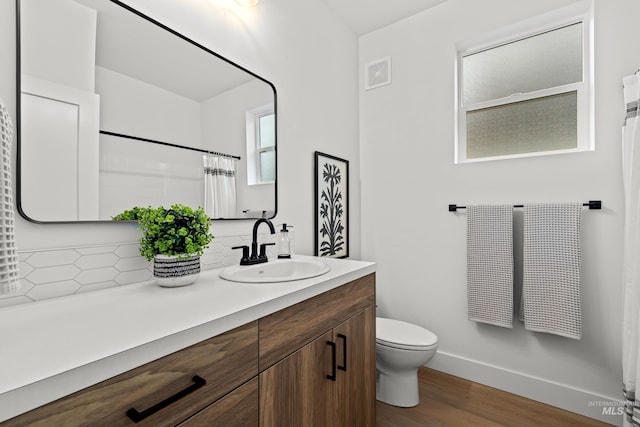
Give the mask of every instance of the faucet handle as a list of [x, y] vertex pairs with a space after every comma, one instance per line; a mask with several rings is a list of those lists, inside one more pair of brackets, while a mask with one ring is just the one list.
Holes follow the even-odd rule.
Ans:
[[243, 253], [242, 257], [240, 261], [240, 265], [245, 265], [249, 263], [249, 246], [245, 245], [241, 246], [237, 246], [231, 248], [234, 250], [239, 249], [242, 249]]
[[266, 246], [275, 245], [275, 243], [262, 243], [264, 244], [260, 244], [260, 250], [259, 257], [262, 258], [262, 257], [266, 258]]

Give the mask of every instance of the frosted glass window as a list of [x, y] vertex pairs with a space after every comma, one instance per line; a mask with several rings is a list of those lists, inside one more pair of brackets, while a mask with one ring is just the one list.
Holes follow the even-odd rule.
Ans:
[[[591, 44], [591, 11], [581, 11], [572, 16], [558, 16], [557, 23], [541, 29], [536, 19], [509, 28], [517, 28], [518, 33], [510, 39], [505, 30], [497, 31], [494, 43], [489, 43], [492, 36], [487, 36], [473, 48], [473, 43], [464, 43], [465, 48], [458, 51], [458, 81], [456, 151], [456, 163], [503, 158], [593, 150], [593, 109], [592, 90], [593, 48]], [[527, 25], [532, 29], [527, 33]]]
[[562, 94], [467, 112], [467, 158], [471, 159], [478, 158], [577, 148], [577, 92], [573, 92], [566, 94]]
[[258, 136], [256, 152], [258, 153], [258, 174], [260, 183], [269, 183], [275, 181], [275, 165], [276, 159], [275, 148], [276, 130], [274, 113], [267, 113], [257, 117], [256, 123], [257, 127], [256, 132]]
[[275, 181], [275, 151], [265, 151], [260, 153], [260, 178], [261, 182], [271, 182]]
[[275, 146], [275, 114], [267, 114], [269, 115], [259, 116], [259, 148], [271, 147]]
[[251, 109], [246, 112], [246, 138], [247, 160], [246, 172], [248, 185], [273, 184], [276, 178], [276, 127], [275, 105], [271, 104], [267, 104]]
[[463, 57], [464, 87], [464, 104], [469, 105], [485, 101], [507, 97], [513, 94], [530, 92], [565, 85], [582, 81], [582, 22], [571, 25], [468, 55]]

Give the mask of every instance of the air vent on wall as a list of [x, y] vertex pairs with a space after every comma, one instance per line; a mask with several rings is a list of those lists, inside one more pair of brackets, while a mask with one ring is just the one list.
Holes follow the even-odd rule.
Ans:
[[387, 57], [365, 64], [365, 90], [376, 88], [391, 83], [391, 57]]

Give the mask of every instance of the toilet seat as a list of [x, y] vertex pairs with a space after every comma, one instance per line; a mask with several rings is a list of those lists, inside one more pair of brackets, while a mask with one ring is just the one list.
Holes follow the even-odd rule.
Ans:
[[407, 350], [428, 350], [434, 348], [437, 344], [437, 336], [429, 330], [413, 324], [394, 319], [380, 318], [376, 318], [376, 343], [383, 346]]

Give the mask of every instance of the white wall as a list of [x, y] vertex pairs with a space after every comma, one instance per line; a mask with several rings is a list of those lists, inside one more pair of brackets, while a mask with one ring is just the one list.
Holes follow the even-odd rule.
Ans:
[[[162, 205], [166, 206], [177, 203], [193, 206], [203, 205], [202, 160], [201, 153], [100, 134], [99, 218], [108, 219], [134, 206]], [[200, 103], [144, 82], [102, 67], [96, 67], [96, 92], [100, 94], [100, 130], [143, 138], [152, 139], [185, 146], [198, 147], [202, 146]]]
[[[455, 43], [565, 5], [571, 1], [543, 0], [533, 2], [526, 0], [450, 0], [437, 7], [360, 38], [360, 65], [391, 55], [393, 84], [368, 91], [360, 91], [360, 123], [362, 178], [362, 257], [379, 262], [377, 287], [379, 311], [384, 315], [417, 323], [435, 332], [439, 338], [439, 352], [432, 366], [594, 416], [603, 409], [589, 407], [590, 400], [621, 396], [621, 274], [623, 209], [620, 155], [621, 126], [624, 115], [621, 78], [635, 71], [640, 64], [640, 54], [634, 36], [640, 3], [632, 0], [595, 1], [596, 110], [596, 148], [594, 152], [454, 165], [454, 79]], [[583, 314], [583, 338], [579, 341], [526, 331], [517, 323], [512, 330], [467, 321], [466, 286], [466, 214], [447, 212], [447, 204], [584, 201], [602, 199], [603, 211], [584, 211], [582, 292]], [[552, 394], [558, 390], [566, 392], [562, 398]], [[608, 422], [619, 422], [610, 416]]]
[[[27, 33], [21, 42], [25, 51], [31, 53], [22, 57], [22, 73], [88, 92], [94, 92], [95, 39], [96, 35], [96, 11], [69, 0], [60, 0], [41, 2], [34, 0], [29, 0], [22, 3], [21, 9], [24, 15], [29, 17], [28, 24], [30, 28], [37, 28], [41, 31], [31, 31]], [[57, 25], [59, 21], [64, 21], [64, 26]]]
[[201, 120], [201, 104], [191, 99], [103, 67], [97, 66], [95, 72], [96, 78], [96, 93], [100, 94], [100, 129], [105, 131], [168, 142], [185, 146], [200, 147], [202, 143]]
[[[170, 0], [131, 0], [126, 2], [161, 22], [267, 79], [276, 86], [278, 99], [278, 214], [275, 221], [296, 226], [296, 248], [299, 253], [311, 254], [313, 250], [313, 151], [318, 150], [351, 160], [351, 219], [356, 225], [360, 214], [357, 85], [357, 39], [347, 28], [336, 20], [323, 3], [291, 0], [264, 0], [257, 9], [243, 10], [234, 7], [235, 3], [229, 0], [230, 11], [226, 11], [214, 0], [196, 0], [185, 2]], [[132, 224], [33, 224], [19, 218], [16, 225], [17, 245], [20, 250], [134, 241], [139, 238], [139, 232]], [[0, 40], [0, 96], [8, 106], [10, 114], [15, 118], [15, 3], [8, 0], [0, 3], [0, 19], [2, 36]], [[218, 236], [250, 233], [253, 221], [213, 222], [212, 232]], [[357, 259], [360, 252], [360, 228], [353, 226], [350, 233], [351, 255]]]

